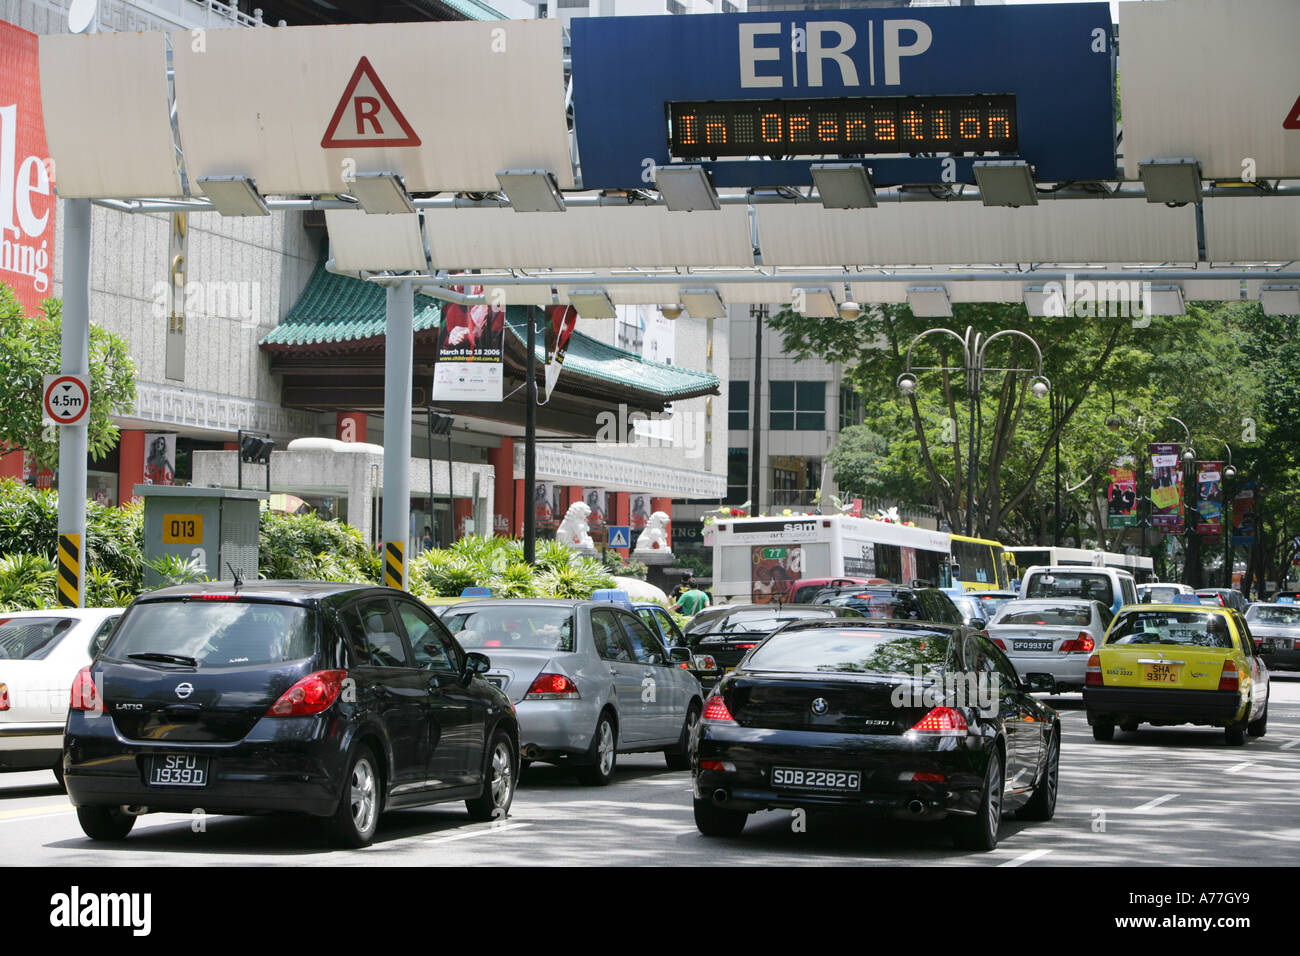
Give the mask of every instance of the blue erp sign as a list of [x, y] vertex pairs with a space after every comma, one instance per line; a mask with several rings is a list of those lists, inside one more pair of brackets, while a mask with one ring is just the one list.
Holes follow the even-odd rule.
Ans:
[[575, 124], [585, 188], [644, 188], [656, 182], [656, 168], [671, 163], [704, 164], [718, 186], [746, 187], [811, 185], [811, 163], [864, 158], [875, 184], [974, 182], [971, 163], [978, 158], [1025, 159], [1039, 181], [1097, 180], [1115, 177], [1114, 73], [1108, 2], [1067, 4], [574, 19], [571, 25]]

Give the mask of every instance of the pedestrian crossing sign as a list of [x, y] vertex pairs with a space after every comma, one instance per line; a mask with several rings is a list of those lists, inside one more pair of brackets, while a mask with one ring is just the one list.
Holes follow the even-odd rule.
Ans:
[[630, 548], [630, 526], [622, 526], [610, 525], [608, 528], [608, 547], [613, 548]]

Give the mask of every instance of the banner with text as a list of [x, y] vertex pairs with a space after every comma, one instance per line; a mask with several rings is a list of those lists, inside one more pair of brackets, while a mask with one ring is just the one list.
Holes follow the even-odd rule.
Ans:
[[1110, 481], [1108, 493], [1108, 527], [1112, 529], [1135, 526], [1136, 520], [1136, 484], [1135, 457], [1131, 455], [1117, 457], [1110, 469]]
[[1197, 510], [1199, 517], [1196, 527], [1196, 533], [1207, 536], [1216, 536], [1221, 534], [1223, 529], [1223, 498], [1222, 473], [1223, 461], [1207, 461], [1196, 463], [1197, 481]]
[[[503, 400], [503, 348], [506, 311], [504, 307], [495, 307], [484, 304], [466, 306], [454, 303], [447, 303], [443, 306], [432, 392], [433, 399], [440, 401], [490, 401], [499, 402]], [[479, 295], [483, 291], [481, 287], [471, 287], [470, 294]]]
[[1151, 527], [1172, 534], [1180, 534], [1184, 529], [1184, 484], [1181, 443], [1166, 444], [1150, 444], [1148, 448], [1151, 470]]
[[1233, 505], [1233, 533], [1232, 542], [1233, 546], [1252, 547], [1255, 541], [1256, 515], [1255, 486], [1253, 481], [1247, 481], [1236, 494]]

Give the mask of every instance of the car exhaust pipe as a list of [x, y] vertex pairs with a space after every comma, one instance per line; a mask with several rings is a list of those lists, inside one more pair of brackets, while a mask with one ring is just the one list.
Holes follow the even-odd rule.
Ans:
[[925, 805], [918, 799], [914, 799], [909, 802], [907, 807], [908, 811], [914, 815], [919, 815], [925, 812]]
[[523, 759], [533, 760], [541, 753], [541, 749], [538, 745], [532, 744], [528, 744], [522, 750], [521, 755]]
[[136, 805], [121, 805], [122, 812], [131, 816], [140, 816], [149, 813], [149, 808], [144, 806]]
[[712, 799], [715, 804], [721, 806], [726, 804], [729, 800], [729, 792], [725, 789], [716, 789], [712, 795]]

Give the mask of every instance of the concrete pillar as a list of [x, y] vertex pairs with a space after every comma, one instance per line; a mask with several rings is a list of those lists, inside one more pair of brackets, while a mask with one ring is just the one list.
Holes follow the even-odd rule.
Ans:
[[406, 552], [409, 540], [410, 476], [413, 360], [413, 285], [409, 280], [386, 287], [384, 446], [384, 503], [382, 521], [384, 548], [384, 584], [405, 589], [407, 582]]
[[134, 485], [144, 483], [146, 453], [145, 442], [145, 434], [144, 430], [121, 429], [119, 435], [118, 504], [123, 505], [131, 501], [133, 494]]
[[[61, 607], [84, 607], [84, 564], [88, 454], [88, 411], [79, 424], [59, 426], [58, 567], [56, 597]], [[89, 199], [69, 199], [64, 202], [63, 293], [61, 352], [61, 373], [89, 376], [89, 352], [91, 225], [91, 203]]]
[[516, 500], [517, 496], [513, 475], [514, 441], [509, 437], [502, 437], [500, 448], [488, 450], [488, 461], [494, 470], [493, 497], [489, 510], [492, 522], [491, 532], [485, 529], [481, 533], [512, 537], [515, 533]]

